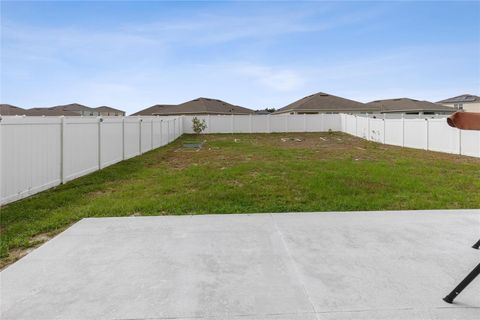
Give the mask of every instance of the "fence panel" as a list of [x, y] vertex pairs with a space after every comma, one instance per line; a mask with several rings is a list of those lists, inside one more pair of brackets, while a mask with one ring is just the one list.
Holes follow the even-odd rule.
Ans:
[[445, 119], [428, 119], [428, 149], [434, 151], [444, 152], [458, 154], [459, 152], [459, 138], [460, 130], [449, 126], [448, 125]]
[[132, 117], [126, 117], [124, 120], [124, 158], [127, 159], [131, 158], [140, 154], [140, 118]]
[[168, 138], [167, 125], [166, 120], [162, 120], [164, 119], [160, 120], [160, 128], [161, 134], [160, 138], [161, 142], [161, 146], [167, 145], [168, 143]]
[[288, 115], [275, 115], [270, 117], [270, 132], [288, 132]]
[[157, 148], [161, 146], [161, 119], [160, 119], [157, 117], [152, 120], [153, 121], [152, 126], [153, 130], [152, 134], [153, 142], [153, 148]]
[[101, 153], [101, 168], [103, 168], [123, 160], [123, 119], [116, 117], [109, 117], [102, 120], [100, 129], [101, 135], [101, 139], [100, 141], [101, 145], [100, 149]]
[[251, 119], [252, 115], [237, 115], [233, 116], [233, 132], [238, 133], [250, 133], [252, 132]]
[[368, 118], [364, 117], [359, 117], [357, 116], [356, 136], [365, 139], [367, 139], [369, 135], [368, 134]]
[[461, 154], [464, 155], [472, 156], [476, 157], [480, 157], [480, 131], [476, 131], [462, 130], [460, 139], [461, 143]]
[[345, 125], [344, 132], [355, 136], [356, 134], [356, 117], [351, 115], [343, 115], [345, 119], [344, 121]]
[[99, 118], [67, 117], [64, 118], [63, 141], [63, 182], [71, 180], [99, 169], [100, 160], [99, 149], [99, 137], [100, 123]]
[[403, 146], [403, 120], [401, 119], [386, 119], [384, 136], [385, 136], [384, 140], [386, 144], [394, 145], [399, 146]]
[[61, 118], [25, 117], [6, 117], [1, 119], [0, 132], [0, 203], [5, 203], [17, 200], [55, 186], [61, 183], [60, 163], [61, 159]]
[[269, 127], [270, 115], [254, 115], [256, 116], [252, 116], [252, 132], [257, 133], [268, 133], [269, 131]]
[[367, 125], [368, 129], [368, 134], [367, 139], [371, 141], [382, 143], [384, 142], [385, 135], [384, 130], [385, 125], [386, 125], [383, 119], [373, 118], [369, 118]]
[[[232, 133], [232, 118], [231, 116], [223, 115], [214, 115], [216, 116], [212, 116], [208, 117], [208, 118], [210, 125], [210, 129], [207, 128], [209, 134], [210, 133]], [[192, 126], [192, 122], [190, 122], [190, 127]], [[207, 122], [207, 127], [208, 125], [208, 120]]]
[[318, 132], [327, 131], [329, 130], [324, 130], [324, 123], [325, 119], [323, 114], [313, 114], [311, 115], [305, 115], [305, 131], [308, 132]]
[[342, 131], [342, 126], [341, 115], [339, 114], [323, 114], [323, 124], [322, 131], [328, 132], [329, 130], [334, 131]]
[[147, 118], [142, 118], [140, 123], [141, 129], [141, 151], [142, 153], [150, 151], [152, 148], [152, 139], [151, 141], [152, 135], [152, 120]]
[[427, 149], [427, 127], [425, 119], [404, 119], [404, 126], [405, 130], [404, 135], [404, 146], [407, 147], [421, 149]]
[[[183, 132], [189, 134], [193, 133], [192, 124], [192, 122], [193, 116], [183, 116]], [[209, 122], [205, 119], [207, 126], [205, 133], [209, 133], [211, 129], [210, 126], [211, 126]]]
[[305, 124], [306, 115], [286, 115], [288, 116], [283, 116], [287, 118], [286, 132], [304, 132], [306, 131]]

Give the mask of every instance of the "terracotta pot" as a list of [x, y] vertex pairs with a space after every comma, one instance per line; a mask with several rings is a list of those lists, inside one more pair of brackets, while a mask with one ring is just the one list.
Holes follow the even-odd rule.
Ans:
[[447, 123], [452, 127], [465, 130], [480, 130], [480, 113], [464, 112], [456, 112], [447, 118]]

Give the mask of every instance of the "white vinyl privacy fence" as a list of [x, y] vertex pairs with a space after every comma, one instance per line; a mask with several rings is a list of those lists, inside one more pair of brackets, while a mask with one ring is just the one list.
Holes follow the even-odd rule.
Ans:
[[183, 122], [181, 117], [106, 117], [102, 118], [86, 117], [7, 117], [0, 119], [0, 204], [8, 203], [31, 195], [92, 172], [167, 144], [171, 142], [183, 134]]
[[[264, 133], [287, 132], [325, 132], [330, 130], [335, 131], [341, 131], [342, 127], [341, 118], [339, 114], [313, 114], [307, 115], [302, 115], [214, 115], [196, 116], [199, 120], [205, 120], [207, 127], [204, 133]], [[184, 133], [193, 133], [192, 126], [192, 120], [194, 116], [183, 116], [183, 122]]]
[[[192, 133], [192, 116], [172, 117], [107, 117], [103, 118], [85, 117], [7, 117], [0, 120], [0, 204], [4, 204], [20, 199], [145, 152], [170, 143], [184, 133]], [[229, 115], [196, 116], [207, 123], [206, 133], [253, 133], [342, 131], [358, 137], [386, 144], [480, 157], [480, 131], [468, 131], [451, 128], [447, 125], [445, 118], [416, 119], [395, 117], [386, 119], [342, 114], [314, 114], [310, 115]]]
[[359, 116], [342, 114], [341, 119], [343, 132], [368, 140], [385, 144], [442, 152], [476, 157], [480, 157], [480, 131], [465, 130], [461, 130], [448, 126], [445, 118], [431, 119], [432, 118], [418, 119], [399, 118], [395, 119], [374, 118], [365, 116]]

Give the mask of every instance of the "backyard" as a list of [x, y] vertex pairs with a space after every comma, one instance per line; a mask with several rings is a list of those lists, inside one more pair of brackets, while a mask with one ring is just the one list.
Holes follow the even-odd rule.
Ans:
[[1, 267], [8, 265], [25, 254], [32, 248], [54, 236], [75, 222], [85, 217], [160, 215], [182, 215], [216, 213], [240, 213], [387, 210], [480, 208], [480, 159], [377, 144], [340, 133], [290, 133], [286, 134], [220, 134], [201, 136], [206, 142], [200, 150], [182, 148], [182, 143], [196, 138], [187, 134], [171, 144], [75, 180], [53, 189], [1, 207]]

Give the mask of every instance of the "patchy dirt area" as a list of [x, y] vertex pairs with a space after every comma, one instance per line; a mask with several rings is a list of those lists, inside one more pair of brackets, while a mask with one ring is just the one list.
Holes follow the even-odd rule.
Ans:
[[54, 235], [51, 233], [42, 233], [35, 236], [30, 239], [31, 246], [27, 248], [23, 248], [23, 247], [11, 249], [7, 258], [0, 260], [0, 270], [2, 270], [12, 263], [20, 259], [44, 243], [51, 239]]
[[351, 159], [357, 161], [374, 161], [379, 158], [384, 159], [386, 158], [393, 162], [399, 160], [399, 155], [412, 156], [427, 160], [439, 159], [452, 161], [458, 163], [480, 163], [480, 159], [436, 152], [427, 152], [419, 150], [381, 144], [368, 141], [342, 133], [293, 133], [283, 134], [223, 134], [205, 135], [205, 145], [200, 149], [178, 152], [178, 149], [159, 154], [157, 165], [162, 165], [165, 161], [170, 166], [179, 170], [198, 165], [206, 165], [210, 164], [221, 168], [231, 163], [265, 160], [275, 160], [278, 156], [275, 151], [280, 152], [291, 149], [299, 151], [297, 155], [304, 159]]

